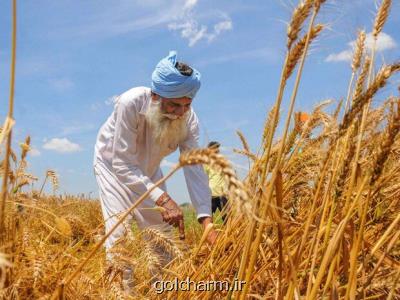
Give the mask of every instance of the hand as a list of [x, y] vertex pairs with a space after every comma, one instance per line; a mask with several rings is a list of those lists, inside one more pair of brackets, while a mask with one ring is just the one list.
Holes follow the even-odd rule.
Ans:
[[185, 238], [184, 227], [184, 222], [182, 210], [180, 208], [172, 198], [165, 192], [160, 197], [156, 202], [156, 204], [164, 209], [161, 211], [161, 215], [163, 219], [163, 221], [175, 227], [179, 227], [179, 231], [180, 239], [184, 239]]
[[[218, 234], [213, 228], [211, 228], [208, 233], [207, 237], [207, 241], [209, 245], [213, 245], [216, 241]], [[203, 230], [207, 230], [206, 229], [209, 224], [212, 224], [212, 218], [210, 217], [204, 217], [199, 219], [199, 222], [202, 224]]]
[[218, 234], [216, 230], [213, 229], [212, 228], [208, 234], [207, 239], [208, 244], [212, 246], [213, 245], [215, 244]]

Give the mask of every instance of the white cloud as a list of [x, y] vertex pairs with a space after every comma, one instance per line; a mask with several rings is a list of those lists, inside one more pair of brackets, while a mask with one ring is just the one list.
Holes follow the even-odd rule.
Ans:
[[222, 32], [230, 30], [233, 28], [232, 22], [230, 18], [224, 13], [220, 13], [220, 18], [224, 19], [213, 25], [213, 30], [209, 32], [208, 26], [204, 24], [200, 24], [195, 15], [193, 10], [197, 4], [198, 0], [186, 0], [185, 4], [184, 4], [182, 13], [177, 17], [176, 16], [175, 21], [169, 24], [168, 27], [171, 30], [180, 32], [181, 36], [189, 41], [189, 46], [191, 47], [201, 40], [206, 39], [209, 43], [216, 39]]
[[55, 89], [58, 91], [65, 91], [72, 88], [74, 85], [73, 81], [67, 78], [61, 78], [57, 79], [52, 79], [51, 78], [50, 83], [53, 87]]
[[90, 110], [94, 112], [99, 111], [103, 106], [103, 102], [94, 102], [96, 103], [92, 103], [90, 106]]
[[43, 149], [57, 151], [55, 152], [64, 153], [71, 153], [80, 151], [83, 149], [77, 144], [72, 142], [66, 138], [53, 138], [45, 143], [43, 146]]
[[166, 159], [163, 159], [161, 162], [160, 166], [163, 167], [171, 168], [175, 166], [177, 164], [173, 162]]
[[220, 35], [223, 31], [227, 31], [232, 29], [233, 27], [232, 22], [229, 18], [229, 20], [222, 21], [214, 25], [214, 29], [213, 33], [208, 34], [207, 39], [208, 37], [209, 42], [213, 41], [214, 39]]
[[[351, 62], [353, 54], [353, 50], [356, 44], [356, 39], [348, 43], [349, 48], [338, 53], [333, 53], [328, 55], [325, 60], [327, 62]], [[397, 45], [394, 39], [389, 35], [383, 32], [378, 36], [376, 47], [376, 51], [379, 52], [396, 48]], [[366, 35], [365, 45], [367, 50], [370, 52], [372, 51], [374, 40], [371, 32]]]
[[101, 110], [104, 106], [112, 106], [117, 102], [119, 95], [114, 95], [104, 100], [98, 101], [91, 104], [90, 105], [90, 110], [95, 112]]
[[[389, 35], [383, 32], [378, 36], [377, 43], [377, 49], [376, 49], [378, 52], [392, 49], [397, 47], [397, 45], [394, 39]], [[366, 45], [369, 50], [372, 50], [373, 44], [373, 37], [371, 33], [368, 33], [366, 37]], [[351, 45], [355, 45], [355, 41], [354, 40], [351, 44]]]
[[118, 95], [114, 95], [110, 97], [103, 102], [107, 105], [114, 105], [116, 102], [118, 98]]
[[330, 62], [351, 61], [352, 57], [352, 50], [345, 50], [338, 53], [328, 55], [328, 56], [325, 60], [326, 62]]
[[218, 23], [214, 25], [214, 30], [211, 32], [208, 31], [208, 27], [205, 25], [200, 25], [197, 21], [193, 20], [189, 20], [183, 23], [172, 23], [168, 25], [168, 28], [172, 30], [180, 31], [182, 38], [188, 39], [190, 48], [202, 39], [206, 39], [210, 42], [216, 39], [223, 31], [227, 31], [233, 28], [232, 22], [229, 18], [229, 20], [225, 20]]
[[38, 149], [34, 148], [31, 148], [29, 152], [29, 156], [30, 155], [34, 157], [42, 155], [41, 154], [41, 153]]
[[181, 24], [177, 23], [173, 23], [168, 25], [168, 28], [172, 30], [176, 30], [181, 32], [181, 36], [189, 40], [189, 45], [190, 47], [194, 46], [197, 42], [205, 37], [207, 31], [207, 27], [203, 25], [199, 27], [199, 24], [195, 21], [191, 20]]
[[[172, 22], [183, 10], [184, 6], [182, 0], [160, 1], [162, 0], [150, 1], [118, 1], [114, 3], [113, 9], [105, 10], [94, 10], [92, 15], [84, 23], [78, 24], [72, 24], [57, 32], [57, 36], [79, 38], [103, 39], [135, 32], [142, 33], [149, 29], [160, 28]], [[140, 7], [143, 9], [138, 9]]]
[[189, 10], [193, 9], [196, 5], [198, 1], [199, 0], [186, 0], [184, 6], [184, 10]]
[[214, 41], [221, 33], [232, 29], [232, 22], [226, 13], [212, 9], [206, 12], [194, 13], [197, 8], [200, 1], [196, 0], [177, 0], [163, 1], [159, 0], [139, 1], [134, 0], [130, 1], [119, 1], [114, 5], [112, 10], [95, 10], [91, 16], [83, 23], [78, 26], [73, 24], [57, 31], [57, 36], [78, 38], [98, 38], [102, 39], [136, 32], [143, 34], [146, 30], [167, 27], [171, 30], [179, 32], [182, 37], [188, 40], [190, 45], [193, 46], [201, 40], [205, 40], [209, 42]]
[[214, 25], [214, 31], [216, 35], [218, 35], [222, 32], [227, 30], [231, 30], [233, 26], [231, 20], [224, 20], [226, 21], [222, 21]]

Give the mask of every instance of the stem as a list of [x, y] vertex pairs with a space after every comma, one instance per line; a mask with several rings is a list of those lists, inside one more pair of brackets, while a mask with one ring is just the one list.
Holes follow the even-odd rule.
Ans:
[[363, 189], [370, 177], [366, 176], [360, 186], [358, 190], [357, 195], [354, 200], [346, 214], [345, 218], [341, 221], [336, 230], [323, 257], [314, 283], [308, 299], [316, 299], [317, 293], [320, 288], [320, 284], [323, 278], [323, 276], [327, 268], [329, 263], [332, 263], [332, 260], [336, 254], [336, 250], [344, 233], [345, 228], [347, 224], [353, 215], [353, 211], [356, 205], [361, 197]]
[[354, 299], [356, 291], [356, 277], [357, 257], [360, 245], [363, 239], [363, 237], [367, 213], [371, 196], [371, 190], [369, 190], [368, 195], [363, 208], [359, 230], [356, 241], [352, 248], [350, 252], [350, 270], [349, 275], [348, 286], [346, 290], [345, 299]]
[[352, 72], [351, 78], [349, 83], [347, 95], [345, 105], [345, 114], [348, 111], [350, 100], [351, 91], [355, 75], [355, 72]]
[[46, 182], [48, 177], [48, 175], [46, 172], [46, 176], [42, 184], [38, 197], [40, 197]]
[[[353, 166], [348, 189], [348, 192], [346, 196], [345, 209], [346, 210], [349, 204], [350, 199], [353, 187], [355, 182], [356, 172], [358, 165], [359, 155], [360, 157], [361, 145], [362, 139], [365, 127], [366, 119], [369, 109], [369, 104], [370, 106], [371, 99], [370, 99], [364, 108], [363, 111], [361, 119], [361, 124], [359, 128], [357, 144], [357, 146], [355, 154], [355, 161], [354, 166]], [[369, 87], [372, 80], [372, 72], [374, 64], [374, 61], [376, 49], [376, 39], [374, 39], [373, 48], [371, 56], [371, 61], [370, 65], [368, 78], [367, 83], [367, 87]]]
[[280, 171], [279, 170], [276, 182], [276, 198], [278, 210], [278, 213], [279, 219], [277, 223], [278, 228], [278, 249], [279, 253], [278, 278], [278, 300], [282, 300], [283, 299], [282, 290], [283, 268], [283, 263], [284, 265], [283, 258], [282, 244], [283, 240], [283, 230], [281, 222], [283, 220], [282, 217], [282, 210], [283, 188], [282, 175]]
[[338, 167], [337, 161], [339, 157], [338, 151], [339, 143], [337, 143], [335, 151], [333, 166], [334, 169], [330, 177], [328, 185], [325, 193], [324, 194], [323, 204], [322, 205], [323, 209], [320, 217], [318, 222], [317, 227], [315, 234], [315, 242], [312, 248], [313, 250], [313, 256], [311, 266], [309, 273], [309, 278], [307, 286], [306, 297], [307, 298], [311, 289], [312, 284], [312, 280], [317, 259], [318, 255], [319, 242], [322, 237], [322, 225], [325, 225], [325, 220], [330, 202], [328, 198], [331, 193], [332, 184], [337, 172]]
[[[12, 130], [11, 128], [7, 137], [6, 152], [4, 162], [4, 169], [2, 185], [1, 193], [0, 198], [0, 230], [1, 240], [3, 239], [5, 232], [4, 228], [5, 218], [5, 205], [7, 197], [7, 191], [9, 168], [9, 158], [11, 150]], [[9, 108], [7, 118], [12, 119], [13, 117], [14, 97], [15, 75], [16, 48], [16, 0], [13, 0], [13, 6], [12, 13], [13, 17], [12, 20], [12, 46], [11, 55], [10, 78], [10, 85], [9, 104]]]
[[18, 205], [25, 207], [30, 208], [41, 211], [50, 215], [54, 217], [54, 218], [58, 218], [58, 216], [54, 213], [50, 211], [37, 206], [27, 204], [14, 201], [9, 201], [9, 200], [6, 202], [14, 204], [18, 203]]

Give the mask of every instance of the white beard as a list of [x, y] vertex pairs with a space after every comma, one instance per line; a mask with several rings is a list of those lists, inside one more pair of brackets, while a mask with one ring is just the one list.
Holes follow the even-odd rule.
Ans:
[[157, 102], [152, 101], [150, 105], [149, 109], [146, 113], [146, 120], [150, 127], [153, 140], [160, 144], [160, 145], [165, 143], [170, 144], [178, 144], [186, 138], [187, 134], [187, 127], [186, 122], [189, 115], [189, 111], [185, 113], [182, 117], [176, 118], [173, 116], [166, 114], [161, 111], [161, 104], [158, 100]]

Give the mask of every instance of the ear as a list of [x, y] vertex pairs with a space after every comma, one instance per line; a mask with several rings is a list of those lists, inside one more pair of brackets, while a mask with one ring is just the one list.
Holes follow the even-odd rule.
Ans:
[[153, 92], [151, 92], [151, 95], [152, 101], [156, 101], [160, 99], [158, 98], [161, 97]]

